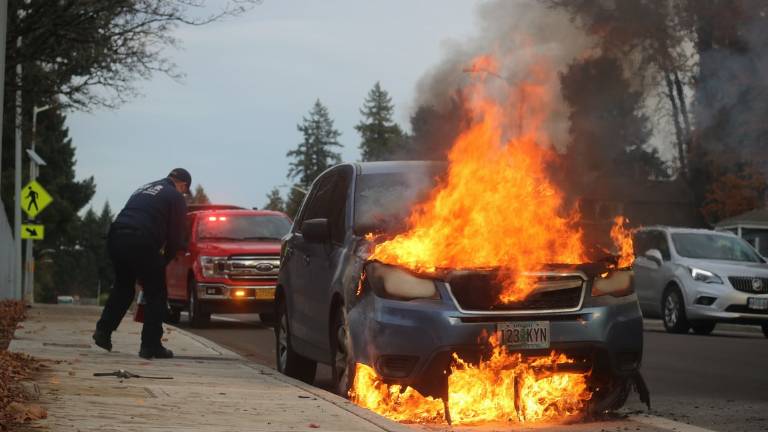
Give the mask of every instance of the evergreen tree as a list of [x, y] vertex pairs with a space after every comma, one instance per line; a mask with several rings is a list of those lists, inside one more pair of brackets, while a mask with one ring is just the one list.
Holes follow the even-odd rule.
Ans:
[[287, 201], [285, 205], [285, 213], [289, 215], [291, 218], [295, 218], [305, 197], [306, 193], [296, 187], [292, 187], [289, 193]]
[[263, 208], [267, 210], [271, 210], [276, 211], [285, 212], [285, 201], [282, 197], [277, 187], [274, 187], [267, 196], [267, 202]]
[[362, 139], [360, 146], [362, 161], [390, 160], [399, 152], [403, 137], [403, 131], [392, 119], [394, 108], [391, 98], [387, 92], [381, 88], [380, 83], [376, 82], [372, 89], [370, 90], [360, 111], [363, 118], [355, 127]]
[[101, 286], [101, 292], [104, 293], [110, 291], [115, 279], [113, 267], [109, 257], [106, 243], [106, 239], [110, 226], [113, 221], [115, 216], [112, 212], [111, 207], [106, 201], [97, 220], [98, 228], [98, 232], [103, 241], [100, 245], [99, 249], [94, 252], [97, 254], [98, 270], [98, 276]]
[[198, 183], [193, 193], [189, 204], [210, 204], [211, 202], [209, 198], [204, 190], [203, 186]]
[[334, 151], [334, 147], [342, 147], [338, 140], [341, 133], [335, 129], [327, 108], [317, 99], [311, 110], [308, 117], [304, 117], [301, 124], [297, 125], [298, 131], [302, 133], [303, 140], [295, 149], [288, 152], [286, 156], [293, 158], [288, 174], [289, 179], [297, 180], [297, 184], [303, 189], [308, 189], [314, 179], [329, 167], [341, 161], [340, 154]]

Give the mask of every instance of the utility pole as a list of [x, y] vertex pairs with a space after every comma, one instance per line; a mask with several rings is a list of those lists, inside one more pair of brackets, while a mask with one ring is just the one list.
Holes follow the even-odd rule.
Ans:
[[[15, 162], [14, 166], [15, 172], [15, 192], [14, 223], [15, 257], [16, 261], [14, 267], [14, 298], [22, 300], [22, 253], [21, 230], [21, 183], [22, 159], [21, 155], [22, 151], [22, 85], [22, 66], [19, 61], [16, 67], [16, 80], [17, 88], [16, 92], [15, 117]], [[17, 50], [20, 51], [21, 43], [21, 37], [17, 37]]]

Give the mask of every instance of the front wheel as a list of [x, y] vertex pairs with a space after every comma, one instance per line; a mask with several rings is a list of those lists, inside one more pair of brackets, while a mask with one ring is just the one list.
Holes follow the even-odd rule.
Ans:
[[691, 327], [696, 334], [701, 335], [707, 335], [711, 334], [714, 329], [717, 323], [713, 321], [701, 321], [699, 322], [695, 322], [691, 323]]
[[629, 396], [631, 389], [631, 382], [626, 378], [613, 377], [609, 386], [602, 386], [599, 390], [595, 392], [592, 398], [589, 402], [589, 412], [594, 416], [600, 415], [606, 412], [615, 411], [624, 406]]
[[690, 325], [686, 317], [684, 301], [681, 293], [677, 287], [671, 287], [665, 291], [662, 301], [662, 317], [665, 328], [667, 332], [680, 334], [688, 332]]
[[208, 325], [210, 321], [210, 313], [205, 310], [204, 305], [199, 302], [197, 291], [197, 282], [192, 279], [189, 283], [189, 291], [188, 295], [189, 301], [188, 309], [190, 326], [194, 328], [202, 328]]
[[332, 357], [331, 361], [332, 373], [332, 379], [334, 386], [334, 391], [339, 395], [343, 397], [348, 397], [353, 384], [355, 373], [355, 363], [348, 332], [348, 325], [343, 306], [339, 306], [336, 310], [332, 324], [331, 331], [331, 349]]
[[295, 352], [292, 347], [291, 342], [289, 322], [287, 312], [287, 307], [284, 301], [279, 301], [277, 308], [277, 312], [275, 329], [276, 353], [276, 362], [278, 371], [290, 377], [298, 379], [309, 384], [313, 383], [316, 373], [316, 362], [301, 355]]
[[181, 310], [177, 307], [172, 306], [168, 308], [167, 321], [167, 323], [177, 325], [175, 324], [179, 324], [181, 317]]
[[768, 338], [768, 323], [765, 323], [761, 325], [762, 329], [763, 332], [765, 337]]
[[275, 314], [273, 313], [259, 313], [259, 318], [262, 324], [266, 326], [272, 326], [274, 325], [276, 320], [275, 318]]

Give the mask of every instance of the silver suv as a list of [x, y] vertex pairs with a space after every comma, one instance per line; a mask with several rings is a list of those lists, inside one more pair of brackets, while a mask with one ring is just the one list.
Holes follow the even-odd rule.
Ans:
[[732, 234], [707, 230], [656, 226], [639, 229], [634, 235], [635, 260], [633, 266], [636, 291], [643, 314], [647, 317], [661, 317], [667, 331], [673, 333], [686, 333], [691, 329], [698, 334], [710, 334], [718, 322], [761, 325], [764, 333], [768, 338], [768, 264], [747, 242]]

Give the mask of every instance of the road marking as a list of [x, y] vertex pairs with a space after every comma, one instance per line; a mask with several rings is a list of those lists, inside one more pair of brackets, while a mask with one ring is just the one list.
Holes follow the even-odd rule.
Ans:
[[639, 415], [631, 415], [627, 418], [633, 421], [662, 429], [678, 432], [716, 432], [716, 431], [684, 423], [671, 420], [661, 417], [644, 414]]
[[221, 315], [212, 315], [211, 317], [216, 319], [218, 320], [232, 322], [244, 322], [242, 321], [234, 318], [219, 316]]

